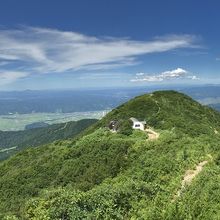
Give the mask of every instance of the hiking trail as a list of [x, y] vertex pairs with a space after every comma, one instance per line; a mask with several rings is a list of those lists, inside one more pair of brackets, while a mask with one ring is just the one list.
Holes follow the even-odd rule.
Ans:
[[148, 128], [145, 129], [145, 131], [148, 135], [148, 139], [146, 140], [154, 140], [158, 139], [160, 134], [159, 133], [154, 131], [153, 129], [148, 127]]
[[[187, 170], [185, 173], [181, 183], [181, 187], [177, 192], [174, 197], [172, 201], [173, 202], [179, 197], [180, 197], [183, 191], [186, 187], [187, 186], [189, 186], [194, 178], [202, 171], [204, 167], [208, 162], [208, 160], [205, 160], [201, 162], [194, 168], [196, 169], [191, 170]], [[211, 155], [207, 155], [211, 158], [209, 159], [212, 159], [212, 156]]]

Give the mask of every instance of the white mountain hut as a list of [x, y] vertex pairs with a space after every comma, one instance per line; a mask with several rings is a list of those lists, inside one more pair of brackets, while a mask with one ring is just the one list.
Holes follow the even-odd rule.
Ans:
[[140, 121], [133, 117], [129, 119], [133, 122], [133, 124], [132, 128], [134, 129], [138, 129], [144, 131], [145, 129], [146, 121]]

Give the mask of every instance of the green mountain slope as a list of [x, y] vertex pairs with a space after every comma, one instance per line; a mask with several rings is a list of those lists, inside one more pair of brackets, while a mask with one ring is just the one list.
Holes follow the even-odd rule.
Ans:
[[57, 140], [62, 140], [72, 138], [77, 135], [82, 131], [89, 126], [93, 124], [98, 121], [95, 119], [82, 119], [84, 120], [75, 121], [66, 123], [56, 124], [45, 127], [26, 130], [20, 131], [0, 131], [0, 160], [3, 160], [27, 147], [34, 147], [45, 144], [50, 143]]
[[215, 128], [218, 129], [220, 125], [219, 124], [220, 116], [217, 111], [214, 110], [207, 106], [203, 106], [189, 97], [183, 94], [173, 91], [158, 91], [151, 94], [139, 96], [122, 105], [118, 107], [112, 111], [105, 117], [97, 123], [95, 124], [93, 128], [90, 127], [85, 133], [93, 132], [96, 128], [101, 127], [107, 126], [111, 120], [117, 120], [121, 123], [122, 131], [127, 126], [129, 118], [134, 117], [140, 120], [146, 120], [148, 125], [157, 129], [175, 129], [175, 131], [187, 134], [191, 136], [196, 136], [202, 134], [213, 134]]
[[[220, 188], [219, 184], [220, 168], [220, 154], [219, 149], [220, 133], [220, 113], [199, 104], [183, 94], [171, 91], [164, 91], [138, 97], [126, 103], [109, 113], [101, 120], [87, 129], [79, 140], [62, 141], [42, 147], [33, 148], [23, 151], [0, 164], [0, 212], [3, 218], [8, 215], [7, 219], [30, 219], [34, 220], [54, 219], [174, 219], [218, 219], [220, 215], [219, 206]], [[141, 120], [145, 119], [152, 128], [160, 134], [157, 140], [149, 140], [147, 134], [141, 131], [130, 131], [128, 120], [131, 116]], [[119, 133], [113, 133], [105, 128], [112, 119], [120, 121]], [[194, 177], [184, 186], [185, 176], [195, 174]], [[202, 161], [205, 165], [196, 174], [196, 168]]]

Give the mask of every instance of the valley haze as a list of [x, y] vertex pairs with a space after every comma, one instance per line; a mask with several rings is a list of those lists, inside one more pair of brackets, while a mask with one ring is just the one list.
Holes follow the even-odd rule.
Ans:
[[0, 92], [0, 130], [6, 131], [9, 130], [23, 130], [27, 125], [38, 122], [44, 122], [49, 124], [53, 124], [79, 120], [85, 118], [91, 118], [100, 119], [108, 113], [112, 109], [136, 96], [157, 90], [172, 89], [186, 93], [198, 101], [202, 104], [211, 106], [218, 110], [220, 110], [220, 90], [220, 85], [200, 85], [184, 86], [186, 85], [163, 86], [159, 86], [116, 88], [101, 89], [61, 90], [51, 90], [39, 91], [33, 90]]

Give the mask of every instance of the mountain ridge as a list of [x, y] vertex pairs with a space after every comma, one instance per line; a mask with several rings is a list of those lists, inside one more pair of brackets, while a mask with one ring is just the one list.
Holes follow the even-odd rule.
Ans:
[[[214, 133], [214, 128], [209, 128], [216, 126], [217, 130], [220, 129], [218, 121], [220, 121], [219, 112], [215, 110], [208, 106], [204, 106], [194, 100], [190, 97], [182, 93], [171, 90], [164, 91], [158, 91], [148, 94], [138, 96], [123, 104], [114, 109], [101, 120], [95, 124], [91, 127], [87, 129], [87, 132], [92, 132], [95, 128], [100, 127], [108, 127], [108, 123], [112, 120], [119, 120], [123, 121], [122, 126], [124, 125], [124, 119], [128, 125], [128, 121], [132, 116], [140, 120], [146, 120], [147, 124], [151, 127], [158, 129], [175, 129], [193, 136], [193, 135], [197, 135], [198, 132], [193, 133], [193, 131], [199, 129], [201, 133], [207, 134]], [[207, 127], [207, 117], [202, 117], [208, 114], [210, 123]], [[192, 127], [194, 129], [189, 130], [188, 127]], [[201, 125], [197, 126], [200, 122]], [[184, 122], [182, 121], [184, 118]]]
[[[220, 172], [219, 134], [220, 122], [220, 113], [215, 111], [196, 102], [187, 96], [173, 91], [162, 91], [137, 97], [118, 107], [80, 134], [76, 139], [54, 143], [41, 147], [33, 148], [23, 151], [0, 164], [0, 191], [1, 195], [0, 212], [3, 217], [22, 219], [42, 220], [47, 219], [55, 220], [62, 219], [178, 219], [211, 219], [216, 219], [220, 216], [218, 199], [220, 195], [220, 187], [218, 183]], [[149, 142], [144, 131], [132, 130], [129, 119], [132, 115], [140, 120], [145, 119], [148, 125], [154, 128], [160, 135], [158, 139]], [[187, 170], [191, 170], [203, 161], [208, 161], [202, 170], [191, 182], [174, 202], [173, 198], [181, 187], [182, 181]], [[107, 127], [112, 118], [120, 121], [118, 133], [112, 133]]]

